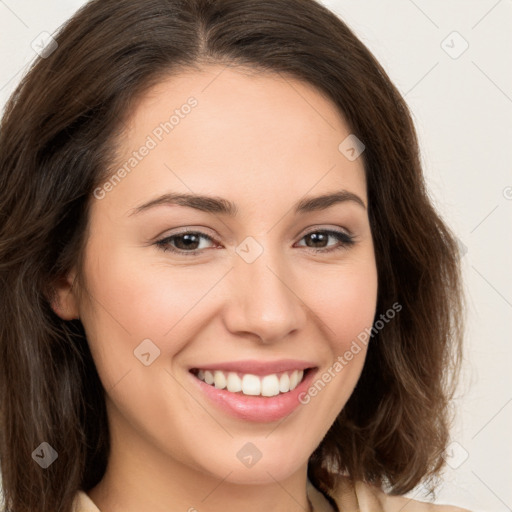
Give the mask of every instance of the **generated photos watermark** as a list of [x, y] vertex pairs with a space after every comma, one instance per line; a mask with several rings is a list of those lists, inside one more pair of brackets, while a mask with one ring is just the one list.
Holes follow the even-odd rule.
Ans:
[[191, 113], [192, 109], [198, 105], [197, 99], [193, 97], [189, 97], [186, 102], [179, 108], [175, 109], [173, 114], [166, 120], [162, 122], [152, 130], [151, 134], [147, 136], [145, 141], [137, 150], [133, 151], [132, 156], [127, 160], [117, 170], [103, 185], [94, 189], [93, 194], [96, 199], [101, 200], [110, 192], [128, 175], [132, 172], [147, 155], [170, 133]]
[[396, 314], [402, 310], [402, 305], [396, 301], [385, 313], [381, 314], [379, 320], [375, 321], [371, 329], [366, 328], [357, 335], [356, 339], [352, 340], [350, 347], [343, 354], [338, 356], [334, 363], [315, 380], [307, 390], [299, 394], [298, 399], [300, 403], [304, 405], [309, 403], [313, 397], [317, 396], [320, 391], [339, 374], [362, 349], [368, 345], [370, 338], [376, 334], [386, 326], [396, 315]]

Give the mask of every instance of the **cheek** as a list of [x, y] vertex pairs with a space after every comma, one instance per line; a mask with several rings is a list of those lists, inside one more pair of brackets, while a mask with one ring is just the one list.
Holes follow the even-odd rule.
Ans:
[[[170, 357], [177, 355], [194, 336], [211, 318], [215, 311], [210, 292], [226, 271], [225, 267], [193, 265], [170, 266], [163, 258], [155, 258], [151, 261], [139, 255], [144, 251], [130, 249], [125, 246], [118, 250], [114, 246], [108, 252], [101, 248], [101, 244], [96, 243], [89, 246], [84, 272], [88, 278], [80, 313], [91, 351], [103, 384], [107, 390], [118, 383], [130, 371], [130, 381], [135, 377], [133, 370], [143, 366], [136, 358], [140, 347], [149, 347], [151, 353], [159, 355], [151, 366], [160, 367]], [[150, 340], [154, 345], [144, 340]]]
[[311, 300], [316, 300], [318, 314], [325, 327], [326, 338], [329, 342], [330, 354], [330, 363], [327, 369], [328, 373], [320, 377], [323, 382], [328, 382], [330, 387], [337, 390], [338, 400], [340, 404], [344, 403], [357, 381], [363, 366], [369, 339], [368, 333], [372, 326], [376, 311], [377, 295], [377, 271], [372, 259], [366, 265], [360, 264], [346, 267], [324, 279], [322, 288], [316, 288], [316, 294], [311, 295]]
[[88, 289], [92, 307], [96, 316], [95, 323], [118, 324], [113, 328], [119, 328], [134, 339], [154, 336], [158, 338], [164, 336], [173, 326], [180, 319], [194, 306], [211, 286], [216, 276], [210, 272], [210, 279], [202, 280], [196, 267], [167, 267], [161, 262], [149, 262], [139, 256], [140, 251], [130, 251], [125, 248], [116, 253], [112, 252], [103, 256], [85, 270], [90, 277]]
[[377, 274], [375, 266], [371, 260], [367, 265], [351, 265], [344, 268], [335, 269], [328, 274], [323, 275], [321, 280], [316, 279], [315, 284], [308, 293], [308, 301], [315, 305], [315, 311], [324, 325], [326, 335], [330, 341], [332, 350], [338, 355], [344, 352], [351, 343], [359, 334], [372, 325], [376, 309], [377, 297]]
[[328, 275], [322, 275], [322, 279], [316, 281], [316, 285], [308, 295], [308, 302], [314, 308], [325, 335], [318, 349], [326, 353], [325, 364], [316, 375], [309, 388], [298, 400], [310, 411], [309, 428], [320, 432], [333, 423], [351, 395], [358, 380], [364, 364], [369, 338], [368, 333], [371, 329], [375, 315], [377, 298], [377, 272], [373, 259], [369, 259], [367, 265], [360, 261], [356, 264], [335, 269]]

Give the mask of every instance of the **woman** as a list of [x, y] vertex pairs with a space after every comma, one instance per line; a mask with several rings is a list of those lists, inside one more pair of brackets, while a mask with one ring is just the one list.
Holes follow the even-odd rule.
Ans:
[[12, 512], [182, 510], [368, 511], [456, 510], [400, 497], [422, 481], [433, 485], [442, 467], [450, 420], [447, 409], [461, 358], [462, 304], [457, 248], [454, 237], [430, 204], [423, 180], [415, 131], [406, 105], [380, 65], [341, 20], [313, 0], [104, 0], [87, 3], [60, 31], [14, 93], [5, 110], [0, 138], [1, 278], [1, 457], [6, 508]]

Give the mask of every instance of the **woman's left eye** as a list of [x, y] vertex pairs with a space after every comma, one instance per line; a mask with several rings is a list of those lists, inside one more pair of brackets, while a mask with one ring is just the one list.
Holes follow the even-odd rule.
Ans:
[[[205, 240], [208, 242], [214, 242], [213, 238], [201, 232], [193, 231], [188, 231], [169, 236], [155, 242], [155, 245], [163, 251], [169, 251], [180, 254], [193, 256], [207, 247], [201, 244], [201, 240]], [[301, 238], [314, 244], [313, 246], [306, 245], [306, 248], [310, 249], [314, 252], [324, 253], [347, 248], [355, 243], [353, 236], [341, 231], [333, 230], [317, 230], [308, 233]], [[331, 238], [337, 240], [337, 244], [333, 245], [327, 244]]]
[[[347, 248], [355, 243], [353, 236], [341, 231], [333, 230], [318, 230], [307, 233], [303, 238], [308, 240], [315, 244], [320, 244], [320, 247], [318, 246], [309, 247], [315, 252], [322, 252], [324, 253]], [[333, 238], [337, 240], [338, 243], [333, 246], [323, 245], [325, 241], [328, 242], [329, 238]]]

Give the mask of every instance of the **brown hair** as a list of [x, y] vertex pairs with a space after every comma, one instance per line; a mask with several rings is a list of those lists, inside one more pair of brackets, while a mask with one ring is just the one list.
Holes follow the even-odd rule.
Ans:
[[[109, 453], [109, 437], [104, 394], [80, 321], [62, 321], [50, 308], [52, 285], [80, 261], [86, 239], [89, 201], [95, 186], [103, 181], [114, 158], [114, 147], [133, 102], [152, 86], [173, 73], [206, 63], [219, 63], [287, 74], [315, 86], [335, 103], [353, 133], [365, 144], [364, 158], [370, 217], [378, 272], [378, 296], [376, 320], [396, 302], [402, 306], [401, 312], [371, 339], [362, 375], [351, 397], [309, 461], [308, 476], [317, 487], [328, 492], [333, 489], [341, 473], [404, 493], [423, 480], [432, 482], [442, 466], [449, 425], [448, 405], [453, 389], [461, 354], [463, 303], [457, 245], [454, 236], [432, 207], [424, 184], [415, 129], [406, 103], [371, 53], [339, 18], [314, 0], [95, 0], [82, 7], [54, 36], [59, 46], [45, 58], [38, 58], [8, 101], [0, 131], [0, 386], [0, 452], [6, 510], [10, 512], [69, 512], [77, 489], [89, 490], [103, 478]], [[45, 470], [31, 459], [31, 453], [45, 440], [58, 452], [58, 460]]]

